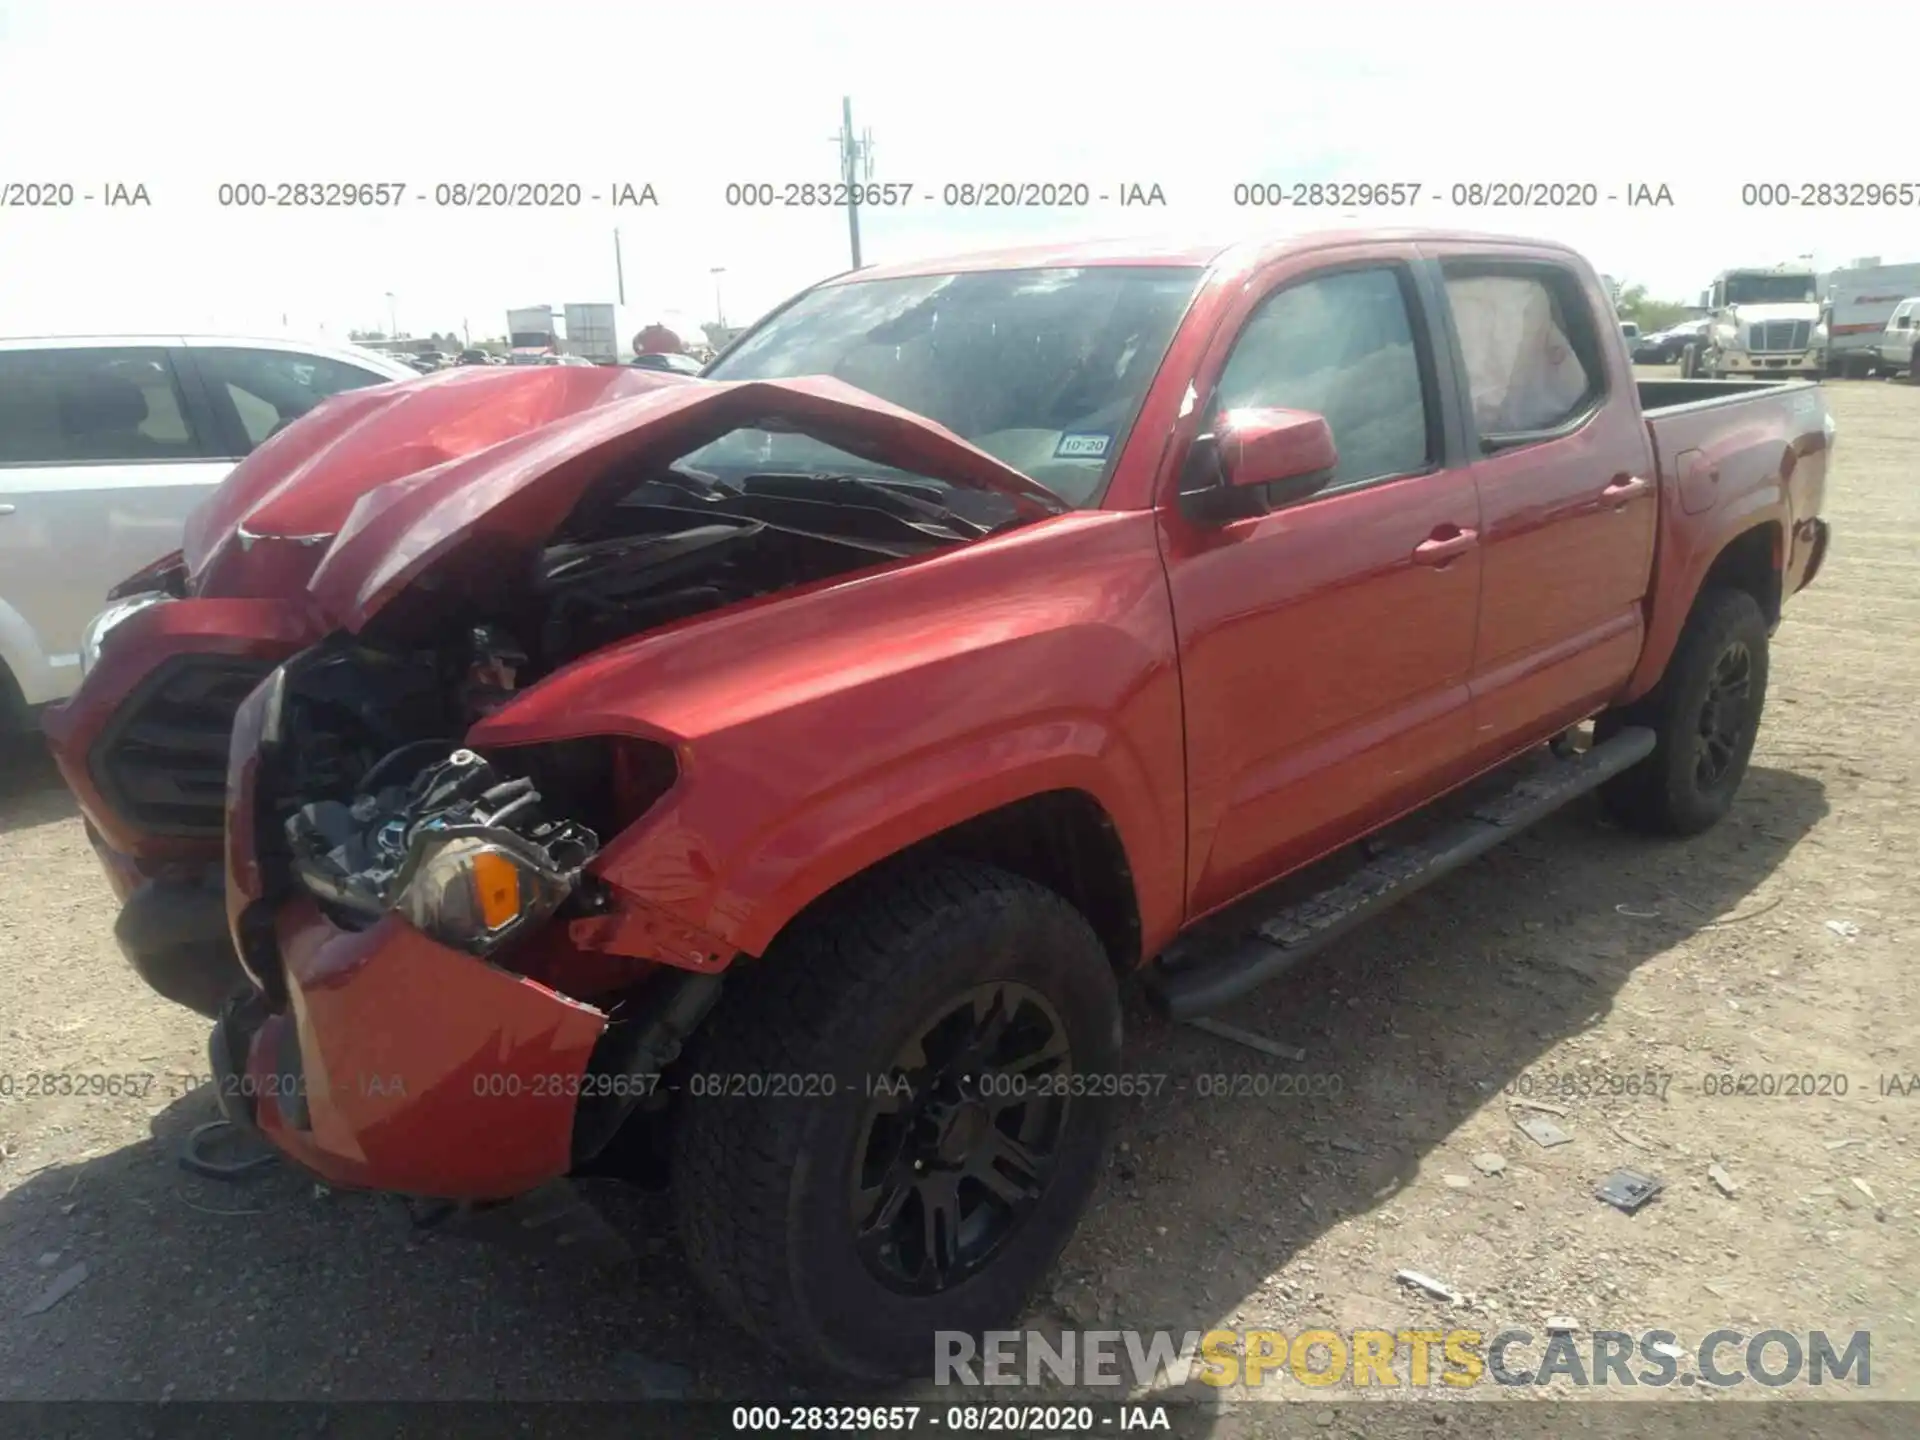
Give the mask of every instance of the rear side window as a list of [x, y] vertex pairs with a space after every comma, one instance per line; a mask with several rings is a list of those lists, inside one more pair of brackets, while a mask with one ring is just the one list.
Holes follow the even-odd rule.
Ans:
[[1513, 442], [1570, 427], [1590, 411], [1604, 395], [1604, 370], [1588, 306], [1572, 276], [1557, 270], [1449, 269], [1446, 273], [1446, 290], [1465, 368], [1476, 430], [1484, 442]]
[[1425, 385], [1407, 300], [1398, 271], [1381, 268], [1339, 272], [1311, 278], [1277, 291], [1247, 321], [1224, 368], [1215, 396], [1215, 411], [1254, 407], [1289, 408], [1317, 412], [1329, 421], [1339, 458], [1333, 485], [1415, 473], [1430, 467], [1435, 451]]
[[0, 464], [136, 463], [199, 458], [205, 453], [188, 424], [173, 369], [163, 348], [66, 348], [0, 352]]
[[326, 357], [287, 351], [221, 347], [195, 348], [192, 353], [217, 405], [224, 401], [232, 406], [250, 449], [333, 394], [370, 385], [389, 383], [391, 377]]

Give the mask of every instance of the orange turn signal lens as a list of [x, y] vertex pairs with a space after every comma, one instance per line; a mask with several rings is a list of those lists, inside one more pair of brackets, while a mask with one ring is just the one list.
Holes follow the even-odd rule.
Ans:
[[483, 850], [473, 856], [471, 863], [472, 879], [481, 919], [489, 930], [498, 930], [516, 918], [521, 912], [521, 887], [518, 867], [508, 858], [496, 851]]

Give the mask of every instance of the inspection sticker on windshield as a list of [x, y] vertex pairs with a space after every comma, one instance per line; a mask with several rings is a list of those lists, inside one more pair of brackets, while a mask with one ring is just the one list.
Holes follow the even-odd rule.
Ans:
[[1103, 432], [1064, 432], [1061, 437], [1054, 453], [1055, 458], [1066, 459], [1100, 459], [1105, 457], [1111, 440], [1110, 434]]

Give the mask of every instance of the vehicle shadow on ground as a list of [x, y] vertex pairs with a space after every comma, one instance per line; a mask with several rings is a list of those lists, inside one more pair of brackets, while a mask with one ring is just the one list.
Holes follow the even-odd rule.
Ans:
[[[1331, 1226], [1372, 1209], [1413, 1180], [1424, 1159], [1559, 1041], [1598, 1022], [1637, 968], [1705, 925], [1770, 902], [1768, 878], [1828, 809], [1819, 781], [1777, 769], [1752, 769], [1732, 817], [1688, 843], [1651, 843], [1606, 826], [1591, 803], [1578, 804], [1419, 895], [1222, 1018], [1308, 1052], [1298, 1066], [1153, 1018], [1131, 1000], [1127, 1071], [1168, 1076], [1158, 1096], [1126, 1102], [1101, 1196], [1030, 1314], [1032, 1324], [1208, 1330]], [[189, 1129], [215, 1114], [208, 1088], [147, 1098], [152, 1139], [95, 1159], [40, 1171], [0, 1199], [0, 1293], [19, 1298], [0, 1319], [0, 1398], [199, 1398], [631, 1399], [680, 1393], [757, 1401], [838, 1394], [822, 1377], [793, 1375], [731, 1329], [697, 1292], [674, 1242], [664, 1197], [613, 1181], [584, 1182], [639, 1250], [631, 1265], [607, 1269], [564, 1256], [535, 1257], [414, 1229], [393, 1201], [329, 1191], [277, 1164], [252, 1180], [222, 1183], [183, 1172], [174, 1158]], [[1201, 1095], [1201, 1075], [1337, 1074], [1338, 1095]], [[1603, 1118], [1652, 1131], [1661, 1111], [1576, 1111], [1568, 1124], [1594, 1138], [1600, 1171], [1649, 1159], [1604, 1138]], [[87, 1278], [46, 1313], [22, 1317], [20, 1308], [80, 1261]], [[926, 1403], [982, 1399], [920, 1385], [902, 1393]], [[1195, 1412], [1194, 1421], [1236, 1434], [1234, 1417]], [[1376, 1312], [1335, 1314], [1348, 1327], [1381, 1322]], [[1365, 1297], [1325, 1297], [1329, 1306], [1365, 1306]], [[1582, 1187], [1565, 1204], [1598, 1205]]]
[[[1145, 1014], [1130, 1016], [1129, 1071], [1170, 1075], [1171, 1098], [1133, 1102], [1109, 1179], [1044, 1306], [1072, 1324], [1207, 1331], [1331, 1227], [1377, 1208], [1419, 1179], [1429, 1194], [1450, 1195], [1424, 1165], [1473, 1114], [1523, 1091], [1563, 1107], [1558, 1123], [1584, 1141], [1580, 1161], [1593, 1171], [1556, 1198], [1567, 1210], [1605, 1211], [1590, 1186], [1614, 1167], [1661, 1170], [1662, 1159], [1617, 1139], [1618, 1131], [1655, 1137], [1686, 1122], [1699, 1076], [1674, 1073], [1666, 1099], [1557, 1097], [1539, 1059], [1565, 1039], [1600, 1025], [1636, 969], [1713, 923], [1736, 935], [1782, 898], [1769, 880], [1829, 808], [1819, 780], [1781, 769], [1753, 767], [1733, 813], [1716, 829], [1687, 841], [1654, 841], [1616, 829], [1589, 796], [1411, 899], [1218, 1018], [1306, 1052], [1298, 1065]], [[1340, 1330], [1391, 1326], [1402, 1305], [1394, 1270], [1437, 1268], [1418, 1233], [1389, 1233], [1377, 1283], [1368, 1295], [1319, 1295], [1311, 1275], [1297, 1278], [1278, 1304]], [[1200, 1094], [1200, 1076], [1271, 1078], [1289, 1073], [1338, 1078], [1338, 1098]], [[1678, 1071], [1673, 1062], [1617, 1052], [1608, 1064], [1613, 1072]], [[1518, 1165], [1543, 1153], [1511, 1126], [1497, 1146]], [[1699, 991], [1701, 1013], [1725, 1005], [1730, 992], [1715, 980]], [[1488, 1190], [1498, 1189], [1457, 1153], [1444, 1166]]]
[[0, 835], [77, 816], [77, 806], [57, 770], [41, 736], [31, 733], [0, 736]]

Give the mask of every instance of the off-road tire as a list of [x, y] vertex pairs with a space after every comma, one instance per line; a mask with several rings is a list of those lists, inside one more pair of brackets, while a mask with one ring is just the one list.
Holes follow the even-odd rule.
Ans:
[[[1756, 600], [1746, 591], [1716, 588], [1700, 594], [1659, 683], [1648, 695], [1626, 707], [1602, 713], [1596, 725], [1596, 744], [1630, 725], [1649, 726], [1656, 734], [1656, 748], [1637, 764], [1604, 784], [1601, 800], [1619, 822], [1645, 833], [1679, 836], [1697, 834], [1717, 823], [1730, 809], [1746, 771], [1763, 711], [1768, 673], [1769, 626]], [[1696, 745], [1717, 668], [1737, 647], [1745, 647], [1749, 680], [1738, 737], [1724, 771], [1710, 783], [1703, 783], [1697, 767]]]
[[[974, 863], [937, 862], [883, 872], [802, 918], [758, 961], [740, 960], [722, 1002], [689, 1048], [673, 1142], [673, 1189], [679, 1229], [692, 1270], [725, 1313], [794, 1364], [872, 1380], [925, 1376], [935, 1369], [935, 1331], [980, 1332], [1009, 1325], [1073, 1233], [1102, 1169], [1114, 1100], [1093, 1086], [1066, 1102], [1051, 1178], [1021, 1223], [979, 1269], [935, 1295], [909, 1295], [882, 1283], [857, 1252], [850, 1206], [869, 1076], [885, 1073], [902, 1045], [958, 998], [993, 981], [1015, 981], [1042, 994], [1063, 1023], [1077, 1077], [1112, 1076], [1119, 1069], [1121, 1024], [1117, 982], [1109, 956], [1084, 917], [1060, 895], [1018, 876]], [[754, 1077], [784, 1077], [789, 1094], [725, 1095], [728, 1088], [753, 1090]]]
[[1910, 355], [1909, 364], [1905, 376], [1905, 380], [1908, 385], [1920, 385], [1920, 346], [1916, 346]]

